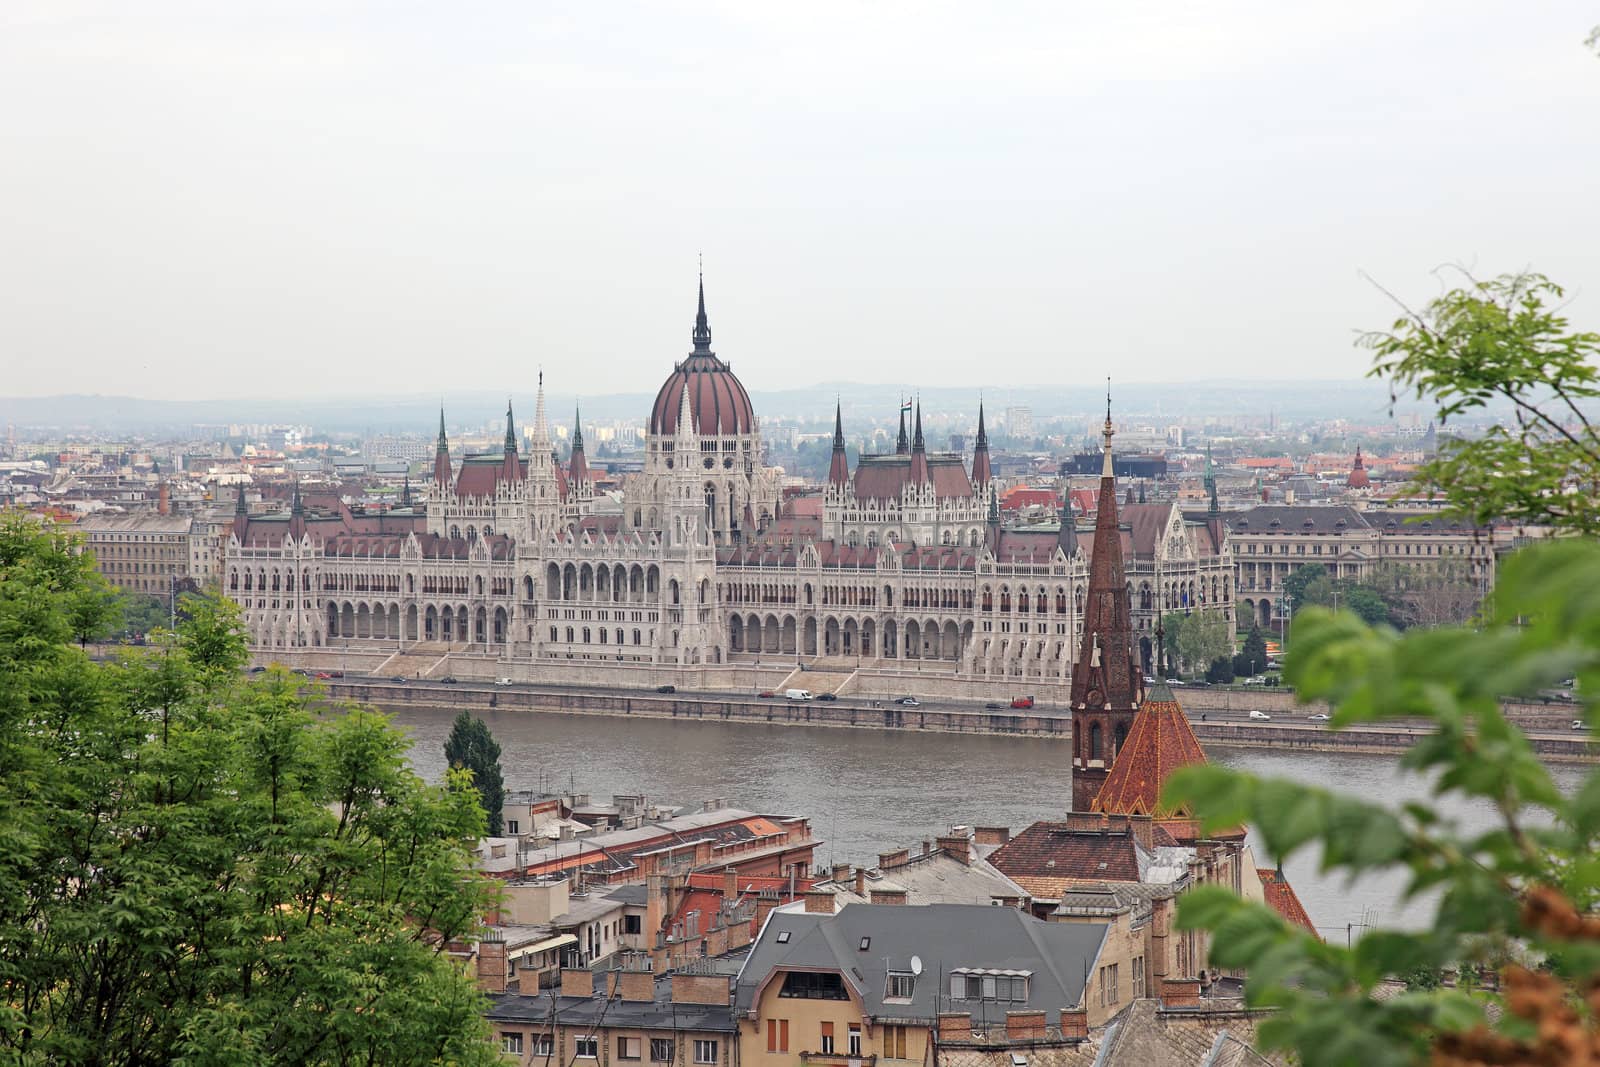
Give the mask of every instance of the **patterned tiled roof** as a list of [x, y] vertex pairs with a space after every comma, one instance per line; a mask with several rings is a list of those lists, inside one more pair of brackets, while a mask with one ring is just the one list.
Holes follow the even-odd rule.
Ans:
[[1266, 903], [1292, 924], [1298, 925], [1318, 936], [1315, 927], [1291, 885], [1278, 870], [1257, 868], [1257, 874], [1262, 884]]
[[1172, 809], [1160, 803], [1160, 794], [1167, 777], [1179, 767], [1206, 762], [1206, 757], [1183, 711], [1164, 682], [1156, 682], [1134, 717], [1132, 726], [1091, 809], [1111, 814], [1149, 815], [1159, 819], [1175, 816], [1186, 817], [1192, 814], [1187, 808]]

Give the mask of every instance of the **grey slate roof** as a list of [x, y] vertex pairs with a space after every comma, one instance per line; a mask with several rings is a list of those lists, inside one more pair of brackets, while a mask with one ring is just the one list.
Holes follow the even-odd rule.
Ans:
[[737, 1028], [731, 1006], [672, 1002], [670, 994], [670, 978], [657, 978], [654, 1001], [629, 1001], [601, 996], [587, 997], [566, 997], [552, 991], [531, 995], [508, 993], [491, 995], [486, 1017], [490, 1022], [572, 1027], [632, 1028], [677, 1031], [703, 1031], [735, 1033]]
[[[739, 1013], [750, 1012], [759, 986], [774, 969], [839, 972], [859, 995], [870, 1018], [905, 1019], [933, 1023], [939, 1011], [970, 1011], [975, 1021], [1003, 1023], [1007, 1010], [1043, 1010], [1049, 1025], [1059, 1025], [1059, 1010], [1078, 1005], [1106, 936], [1106, 924], [1047, 923], [1008, 907], [958, 904], [896, 905], [851, 904], [835, 914], [773, 911], [738, 980], [734, 1000]], [[958, 968], [1030, 972], [1028, 1003], [959, 1000], [949, 997], [949, 974]], [[923, 968], [910, 1002], [884, 1002], [888, 971], [910, 972], [912, 955], [920, 956]], [[778, 934], [788, 932], [788, 943], [779, 943]], [[865, 950], [860, 947], [863, 938], [870, 939]]]

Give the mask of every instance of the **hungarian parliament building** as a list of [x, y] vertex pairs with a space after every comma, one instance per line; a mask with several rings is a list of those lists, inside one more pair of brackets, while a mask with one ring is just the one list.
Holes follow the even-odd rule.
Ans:
[[[367, 510], [297, 492], [287, 512], [251, 515], [241, 490], [225, 553], [224, 591], [238, 603], [256, 649], [288, 656], [301, 649], [438, 652], [479, 667], [472, 674], [536, 679], [645, 666], [691, 685], [736, 665], [840, 667], [892, 677], [912, 671], [1047, 692], [1068, 682], [1078, 645], [1094, 517], [1064, 512], [1053, 522], [1002, 528], [981, 410], [972, 454], [930, 451], [922, 434], [920, 408], [905, 416], [894, 453], [862, 456], [851, 470], [837, 410], [832, 461], [820, 508], [785, 508], [780, 471], [765, 466], [760, 424], [741, 380], [712, 349], [702, 285], [690, 353], [672, 367], [649, 412], [643, 468], [622, 482], [622, 505], [599, 508], [579, 429], [565, 467], [555, 459], [540, 380], [529, 449], [521, 450], [509, 405], [503, 449], [452, 460], [442, 415], [430, 479], [400, 507]], [[1234, 568], [1227, 528], [1217, 511], [1184, 512], [1176, 503], [1122, 503], [1102, 492], [1098, 507], [1120, 508], [1121, 549], [1139, 654], [1148, 670], [1158, 611], [1215, 607], [1233, 624]]]

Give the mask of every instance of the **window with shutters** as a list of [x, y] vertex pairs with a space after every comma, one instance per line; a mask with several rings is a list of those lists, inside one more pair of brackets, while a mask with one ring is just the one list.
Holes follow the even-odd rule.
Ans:
[[821, 1022], [820, 1053], [831, 1055], [835, 1052], [834, 1023], [830, 1022]]
[[617, 1037], [617, 1055], [620, 1060], [636, 1061], [642, 1059], [642, 1039], [635, 1037]]
[[885, 1058], [898, 1059], [907, 1059], [907, 1027], [900, 1025], [887, 1025], [883, 1027], [882, 1048], [882, 1054]]

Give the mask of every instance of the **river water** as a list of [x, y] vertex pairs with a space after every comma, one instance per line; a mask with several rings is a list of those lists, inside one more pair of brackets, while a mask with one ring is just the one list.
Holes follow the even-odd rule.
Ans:
[[[552, 714], [488, 711], [483, 716], [502, 747], [502, 765], [507, 789], [577, 790], [601, 802], [615, 794], [643, 794], [656, 801], [692, 808], [713, 797], [753, 811], [810, 817], [820, 862], [872, 863], [880, 851], [913, 847], [956, 824], [1008, 826], [1017, 831], [1037, 819], [1059, 819], [1071, 804], [1067, 742], [1051, 739]], [[1430, 795], [1426, 780], [1403, 772], [1392, 758], [1371, 755], [1279, 752], [1263, 749], [1210, 747], [1207, 754], [1216, 764], [1335, 790], [1394, 807]], [[1285, 872], [1326, 940], [1359, 937], [1364, 924], [1413, 926], [1428, 921], [1431, 901], [1399, 902], [1404, 876], [1396, 872], [1347, 884], [1342, 876], [1320, 876], [1315, 853], [1303, 850], [1285, 862]], [[393, 716], [413, 737], [412, 764], [428, 780], [438, 780], [444, 769], [442, 749], [453, 715], [448, 712], [406, 708]], [[1448, 813], [1466, 828], [1487, 828], [1494, 820], [1490, 811], [1458, 804]], [[1589, 768], [1564, 764], [1551, 767], [1559, 787], [1575, 793]], [[1274, 864], [1256, 843], [1257, 866]]]

